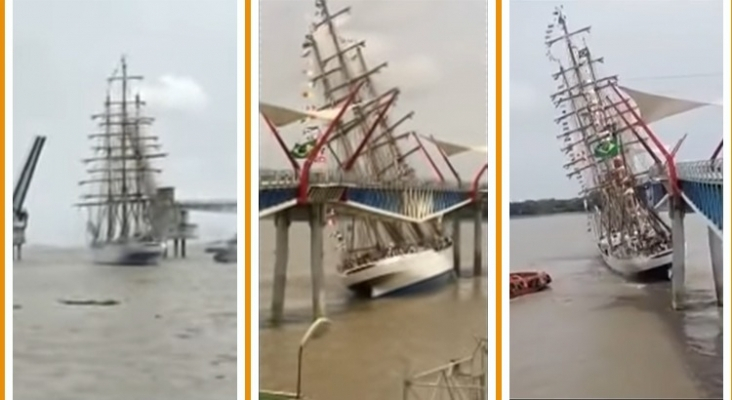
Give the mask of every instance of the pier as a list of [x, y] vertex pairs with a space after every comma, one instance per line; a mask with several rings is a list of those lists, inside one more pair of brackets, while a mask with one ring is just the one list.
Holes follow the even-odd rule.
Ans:
[[723, 196], [724, 192], [723, 173], [723, 160], [720, 156], [723, 142], [722, 140], [709, 160], [675, 162], [672, 155], [668, 154], [668, 162], [664, 168], [656, 167], [651, 172], [651, 183], [647, 191], [649, 200], [656, 208], [668, 207], [672, 227], [673, 255], [672, 268], [672, 303], [675, 310], [684, 309], [686, 260], [684, 219], [687, 213], [696, 213], [704, 220], [707, 226], [709, 250], [718, 307], [723, 305], [723, 231], [724, 227], [723, 212]]

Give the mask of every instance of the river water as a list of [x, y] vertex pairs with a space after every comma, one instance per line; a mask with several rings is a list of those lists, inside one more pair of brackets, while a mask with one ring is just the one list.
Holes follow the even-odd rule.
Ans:
[[604, 267], [594, 249], [583, 215], [562, 215], [511, 220], [511, 270], [545, 270], [554, 279], [550, 290], [512, 300], [510, 308], [510, 385], [512, 398], [721, 398], [723, 389], [722, 330], [722, 310], [716, 307], [706, 229], [699, 217], [689, 214], [686, 223], [687, 253], [687, 311], [679, 312], [671, 310], [670, 283], [641, 284], [626, 281]]
[[[341, 284], [335, 273], [334, 246], [325, 244], [327, 311], [333, 324], [327, 335], [309, 344], [304, 353], [303, 372], [303, 392], [307, 397], [318, 400], [402, 399], [402, 382], [405, 376], [443, 365], [452, 359], [470, 355], [476, 344], [475, 338], [487, 336], [487, 279], [464, 278], [422, 291], [374, 300], [356, 300]], [[309, 263], [309, 227], [305, 224], [293, 223], [290, 229], [290, 251], [284, 323], [277, 327], [268, 324], [273, 280], [275, 234], [272, 221], [263, 220], [260, 226], [260, 328], [259, 346], [260, 387], [269, 390], [295, 392], [298, 344], [312, 318]], [[462, 223], [462, 242], [463, 271], [469, 275], [472, 270], [472, 223]], [[484, 272], [488, 256], [484, 242]], [[483, 225], [485, 239], [487, 227]]]
[[[109, 267], [94, 265], [85, 260], [86, 253], [80, 250], [24, 249], [24, 261], [14, 264], [14, 341], [13, 372], [14, 400], [62, 400], [199, 399], [230, 400], [236, 397], [236, 264], [216, 264], [201, 249], [190, 246], [186, 260], [168, 260], [156, 267]], [[58, 302], [65, 299], [84, 300], [117, 300], [120, 304], [112, 306], [70, 306]]]

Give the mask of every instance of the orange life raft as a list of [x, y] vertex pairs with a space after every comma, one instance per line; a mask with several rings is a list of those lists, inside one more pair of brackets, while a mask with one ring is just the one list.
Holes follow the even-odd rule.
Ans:
[[551, 277], [547, 273], [539, 271], [541, 272], [522, 272], [510, 273], [510, 298], [521, 296], [527, 294], [534, 293], [546, 289], [552, 281]]

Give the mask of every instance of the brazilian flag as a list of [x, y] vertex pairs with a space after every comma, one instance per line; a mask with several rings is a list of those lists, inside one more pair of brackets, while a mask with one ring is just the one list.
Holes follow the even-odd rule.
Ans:
[[595, 147], [594, 152], [594, 156], [600, 160], [604, 160], [609, 158], [616, 157], [620, 152], [620, 147], [617, 138], [612, 138], [601, 142]]
[[290, 153], [294, 158], [299, 159], [303, 159], [307, 158], [311, 151], [315, 148], [316, 142], [314, 138], [302, 143], [296, 143], [293, 147]]

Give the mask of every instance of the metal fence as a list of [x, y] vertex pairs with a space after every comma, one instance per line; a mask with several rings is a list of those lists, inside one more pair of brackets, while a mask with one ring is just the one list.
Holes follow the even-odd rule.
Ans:
[[438, 400], [446, 399], [455, 400], [485, 400], [487, 391], [486, 385], [487, 379], [487, 356], [488, 352], [487, 339], [479, 339], [476, 348], [470, 356], [460, 359], [451, 361], [446, 365], [424, 372], [417, 374], [405, 379], [403, 389], [403, 400], [421, 400], [425, 399]]
[[[311, 172], [309, 177], [311, 185], [334, 185], [399, 189], [403, 188], [445, 190], [457, 190], [466, 191], [472, 189], [472, 182], [464, 182], [460, 184], [456, 182], [444, 182], [434, 179], [419, 178], [406, 181], [388, 181], [380, 180], [375, 177], [366, 176], [334, 170], [318, 170]], [[278, 186], [296, 186], [299, 182], [299, 175], [290, 170], [260, 170], [260, 188]], [[487, 183], [482, 183], [479, 187], [479, 191], [483, 192], [487, 190]]]
[[[676, 162], [676, 168], [677, 176], [679, 180], [717, 184], [723, 183], [723, 159], [718, 158], [712, 160], [690, 161]], [[650, 177], [657, 179], [665, 179], [667, 172], [665, 169], [661, 170], [658, 166], [654, 166], [649, 172]]]

